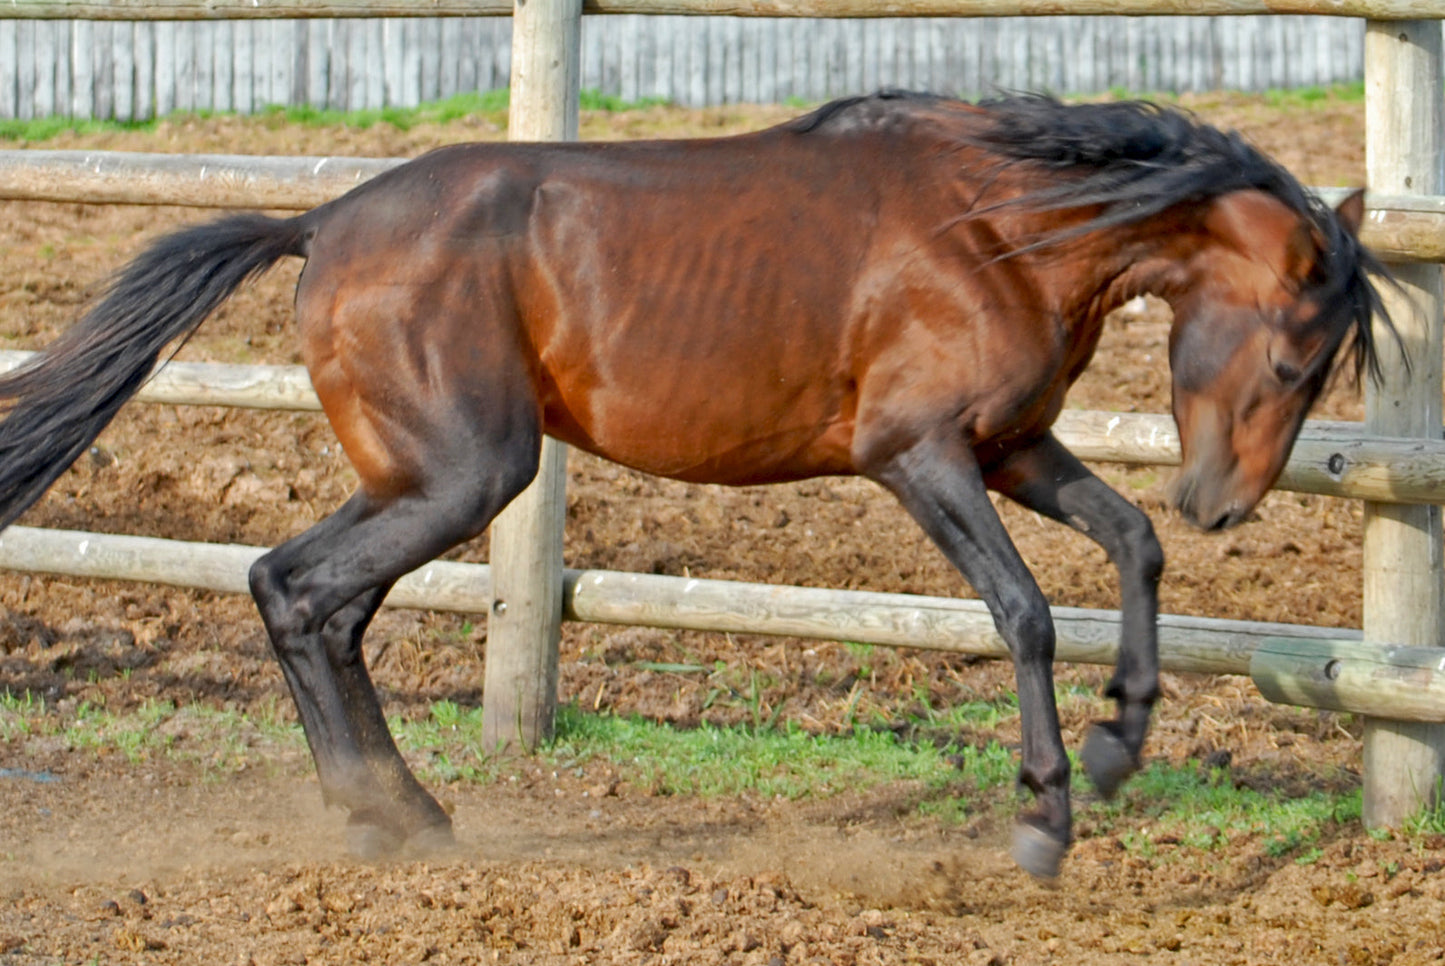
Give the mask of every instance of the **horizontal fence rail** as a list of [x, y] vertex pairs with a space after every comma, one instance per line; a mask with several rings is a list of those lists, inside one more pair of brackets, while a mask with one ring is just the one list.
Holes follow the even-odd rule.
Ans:
[[173, 205], [209, 208], [258, 208], [306, 211], [338, 196], [382, 172], [405, 163], [405, 159], [178, 154], [89, 151], [0, 151], [0, 199], [108, 204]]
[[[567, 570], [563, 609], [567, 620], [734, 633], [750, 633], [942, 650], [988, 658], [1009, 657], [983, 602], [977, 600], [783, 586], [647, 574]], [[135, 580], [228, 593], [248, 593], [247, 570], [266, 548], [12, 526], [0, 534], [0, 567], [86, 578]], [[1161, 618], [1161, 658], [1166, 668], [1183, 672], [1245, 674], [1261, 638], [1328, 640], [1358, 638], [1352, 631], [1268, 622], [1230, 621], [1167, 615]], [[489, 565], [436, 561], [402, 578], [387, 599], [388, 606], [483, 614], [493, 603]], [[1111, 665], [1117, 652], [1119, 614], [1113, 611], [1053, 608], [1059, 623], [1059, 659]]]
[[[208, 208], [256, 208], [306, 210], [332, 199], [379, 173], [406, 162], [402, 159], [220, 155], [180, 155], [126, 152], [21, 150], [0, 152], [0, 200], [56, 201], [107, 204], [181, 205]], [[1380, 256], [1391, 261], [1445, 262], [1445, 198], [1369, 194], [1362, 240]], [[1321, 196], [1335, 203], [1348, 193], [1342, 189], [1320, 189]]]
[[[1303, 427], [1278, 485], [1279, 489], [1387, 503], [1433, 503], [1439, 501], [1441, 478], [1445, 478], [1445, 440], [1368, 436], [1359, 423], [1310, 421]], [[141, 402], [181, 405], [208, 405], [271, 410], [321, 411], [304, 366], [248, 365], [171, 361], [158, 369], [136, 397]], [[1065, 410], [1055, 424], [1055, 435], [1078, 457], [1089, 461], [1138, 465], [1179, 465], [1181, 454], [1174, 421], [1166, 415]], [[4, 350], [0, 352], [0, 372], [18, 368], [37, 356], [35, 352]]]
[[[563, 620], [724, 633], [754, 634], [920, 648], [993, 659], [1009, 657], [987, 608], [978, 600], [811, 588], [608, 571], [568, 569], [563, 580]], [[1394, 720], [1445, 721], [1445, 648], [1388, 648], [1362, 642], [1359, 632], [1302, 625], [1162, 615], [1159, 619], [1160, 667], [1175, 672], [1248, 675], [1270, 700], [1368, 715], [1390, 714]], [[0, 535], [0, 568], [92, 579], [124, 579], [228, 593], [247, 593], [247, 570], [266, 548], [12, 526]], [[385, 600], [387, 606], [465, 613], [487, 613], [493, 604], [490, 566], [436, 560], [403, 577]], [[1117, 611], [1052, 607], [1057, 636], [1056, 659], [1073, 663], [1113, 665], [1117, 658], [1120, 617]]]
[[[1009, 657], [985, 606], [978, 600], [810, 588], [607, 571], [568, 569], [563, 576], [563, 620], [723, 633], [755, 634], [921, 648], [994, 659]], [[1396, 720], [1445, 721], [1445, 648], [1386, 648], [1362, 643], [1358, 632], [1301, 625], [1162, 615], [1159, 619], [1160, 667], [1174, 672], [1251, 675], [1264, 694], [1294, 703], [1362, 714], [1389, 714]], [[92, 579], [124, 579], [230, 593], [247, 593], [247, 571], [265, 548], [12, 526], [0, 535], [0, 567]], [[400, 579], [386, 600], [388, 606], [483, 614], [493, 605], [489, 565], [434, 561]], [[1117, 661], [1120, 615], [1116, 611], [1055, 607], [1058, 661], [1110, 665]]]

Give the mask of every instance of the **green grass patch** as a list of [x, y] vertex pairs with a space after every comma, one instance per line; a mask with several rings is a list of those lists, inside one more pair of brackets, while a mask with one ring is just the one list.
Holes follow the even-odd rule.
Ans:
[[[254, 115], [266, 122], [311, 127], [348, 127], [362, 130], [383, 123], [404, 131], [422, 124], [446, 124], [471, 116], [487, 116], [505, 127], [510, 90], [500, 89], [483, 92], [468, 92], [413, 107], [391, 107], [350, 111], [331, 110], [302, 105], [264, 107]], [[68, 133], [91, 134], [127, 131], [153, 132], [163, 122], [179, 123], [191, 119], [235, 115], [230, 112], [199, 111], [175, 113], [146, 121], [112, 121], [59, 117], [0, 120], [0, 140], [25, 143], [43, 142]], [[646, 109], [667, 103], [664, 99], [652, 98], [630, 101], [591, 89], [580, 92], [581, 110], [612, 113]]]
[[91, 120], [63, 117], [48, 117], [33, 119], [0, 119], [0, 140], [25, 143], [42, 142], [66, 133], [90, 134], [132, 130], [153, 130], [157, 121], [130, 122]]
[[[1314, 85], [1295, 88], [1274, 88], [1259, 92], [1253, 92], [1223, 89], [1183, 93], [1174, 91], [1135, 91], [1123, 86], [1110, 87], [1106, 94], [1108, 99], [1119, 101], [1145, 100], [1168, 104], [1176, 104], [1188, 98], [1199, 97], [1211, 100], [1219, 98], [1235, 98], [1257, 99], [1270, 107], [1286, 110], [1309, 110], [1333, 103], [1358, 103], [1364, 100], [1364, 87], [1363, 80], [1323, 85]], [[1068, 101], [1097, 99], [1101, 94], [1069, 94], [1062, 97]]]
[[569, 706], [559, 714], [557, 737], [546, 755], [558, 762], [612, 761], [629, 781], [662, 793], [714, 797], [746, 794], [793, 799], [825, 796], [846, 790], [860, 790], [895, 781], [916, 781], [928, 788], [941, 788], [959, 780], [959, 771], [948, 759], [949, 751], [929, 743], [908, 742], [891, 731], [860, 729], [843, 736], [813, 735], [791, 726], [760, 728], [703, 726], [685, 730], [662, 726], [637, 717], [590, 715]]
[[1264, 102], [1273, 107], [1291, 109], [1312, 108], [1334, 102], [1359, 103], [1363, 101], [1365, 94], [1363, 80], [1329, 85], [1320, 85], [1286, 89], [1270, 89], [1263, 94]]
[[306, 746], [300, 728], [284, 720], [278, 707], [246, 714], [193, 705], [178, 708], [169, 702], [149, 701], [126, 711], [112, 711], [99, 704], [83, 701], [67, 714], [58, 712], [28, 694], [17, 695], [0, 692], [0, 741], [21, 743], [33, 739], [60, 739], [69, 752], [88, 752], [99, 757], [118, 754], [131, 763], [166, 760], [199, 764], [210, 777], [219, 777], [252, 765], [272, 765], [278, 751], [302, 752]]
[[317, 108], [308, 105], [270, 106], [261, 113], [263, 117], [279, 122], [311, 127], [347, 127], [365, 129], [380, 123], [388, 124], [400, 130], [407, 130], [424, 123], [446, 124], [472, 115], [502, 115], [503, 121], [509, 104], [509, 90], [501, 89], [484, 92], [467, 92], [411, 108], [393, 107], [348, 111]]
[[1207, 851], [1243, 839], [1255, 839], [1264, 853], [1274, 858], [1295, 855], [1303, 862], [1319, 855], [1314, 846], [1324, 832], [1335, 825], [1358, 821], [1361, 814], [1361, 791], [1357, 788], [1342, 790], [1315, 789], [1301, 795], [1297, 790], [1263, 790], [1238, 786], [1226, 770], [1208, 771], [1192, 761], [1178, 767], [1156, 762], [1131, 779], [1123, 795], [1115, 802], [1094, 804], [1081, 812], [1101, 831], [1116, 833], [1127, 848], [1143, 856], [1154, 856], [1161, 844], [1183, 845]]
[[[794, 727], [721, 727], [705, 724], [693, 729], [678, 729], [636, 717], [584, 713], [573, 705], [559, 709], [555, 739], [536, 756], [549, 769], [577, 769], [599, 761], [611, 764], [623, 780], [658, 794], [720, 797], [746, 794], [796, 799], [864, 789], [895, 781], [918, 781], [928, 788], [939, 788], [971, 778], [989, 786], [1013, 779], [1000, 776], [996, 761], [986, 777], [983, 769], [959, 769], [949, 757], [958, 752], [929, 742], [909, 742], [892, 731], [860, 729], [847, 736], [812, 735]], [[394, 720], [391, 725], [402, 751], [424, 755], [423, 778], [444, 781], [496, 780], [511, 766], [487, 756], [482, 741], [482, 711], [441, 702], [424, 721]], [[976, 754], [971, 748], [963, 750], [964, 757]]]
[[[530, 759], [499, 758], [488, 754], [482, 741], [482, 710], [439, 701], [424, 716], [390, 721], [398, 745], [427, 783], [499, 782], [526, 764], [582, 775], [599, 763], [621, 780], [655, 794], [703, 797], [823, 798], [902, 782], [912, 785], [907, 796], [917, 814], [956, 824], [990, 813], [1003, 821], [1017, 806], [1017, 751], [988, 736], [990, 731], [1018, 716], [1016, 700], [1009, 696], [929, 712], [924, 719], [885, 727], [860, 727], [841, 735], [810, 734], [790, 724], [678, 728], [637, 717], [586, 713], [573, 705], [559, 709], [555, 739]], [[1077, 766], [1074, 781], [1080, 823], [1093, 835], [1114, 835], [1131, 853], [1149, 859], [1246, 845], [1268, 856], [1307, 864], [1320, 856], [1319, 841], [1334, 827], [1360, 820], [1362, 794], [1352, 783], [1323, 781], [1313, 790], [1241, 786], [1227, 770], [1208, 771], [1192, 761], [1179, 766], [1157, 761], [1133, 778], [1114, 802], [1098, 802]], [[308, 768], [302, 731], [276, 708], [248, 714], [153, 701], [119, 713], [85, 702], [62, 714], [30, 695], [0, 695], [0, 739], [24, 752], [28, 742], [60, 736], [67, 751], [122, 756], [128, 762], [162, 759], [198, 764], [209, 778], [221, 778], [247, 767]], [[1404, 834], [1437, 835], [1445, 826], [1445, 812], [1424, 813]], [[1061, 702], [1097, 699], [1065, 692]]]

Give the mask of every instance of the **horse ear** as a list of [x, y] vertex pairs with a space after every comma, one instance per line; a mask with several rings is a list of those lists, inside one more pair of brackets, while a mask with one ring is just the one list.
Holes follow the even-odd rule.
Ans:
[[1305, 219], [1301, 219], [1291, 232], [1286, 244], [1285, 274], [1287, 278], [1299, 280], [1307, 279], [1314, 270], [1324, 246], [1325, 242], [1319, 228]]
[[[1320, 253], [1328, 243], [1316, 224], [1303, 220], [1292, 233], [1288, 243], [1288, 264], [1291, 277], [1306, 278], [1314, 268]], [[1344, 198], [1334, 209], [1341, 226], [1352, 236], [1357, 237], [1365, 215], [1364, 189], [1356, 189]]]
[[1365, 208], [1364, 199], [1365, 193], [1364, 189], [1356, 189], [1336, 206], [1335, 213], [1340, 222], [1348, 231], [1352, 235], [1357, 237], [1364, 218]]

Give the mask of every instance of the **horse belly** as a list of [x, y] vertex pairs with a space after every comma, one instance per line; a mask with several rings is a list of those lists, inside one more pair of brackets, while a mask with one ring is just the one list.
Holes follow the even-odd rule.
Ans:
[[806, 374], [774, 375], [771, 370], [742, 374], [740, 364], [724, 368], [667, 366], [630, 368], [626, 374], [613, 370], [605, 383], [594, 382], [586, 394], [578, 391], [575, 379], [555, 388], [544, 410], [547, 433], [608, 459], [648, 473], [694, 482], [751, 484], [851, 472], [852, 415], [846, 396], [823, 378], [808, 379]]

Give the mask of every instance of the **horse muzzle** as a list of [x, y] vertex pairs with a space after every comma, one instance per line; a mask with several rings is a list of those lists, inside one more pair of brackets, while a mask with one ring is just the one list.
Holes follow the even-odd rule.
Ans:
[[1236, 474], [1232, 472], [1220, 473], [1201, 468], [1186, 468], [1176, 481], [1173, 491], [1173, 504], [1187, 522], [1198, 529], [1208, 532], [1219, 532], [1233, 527], [1246, 520], [1258, 499], [1257, 495], [1251, 497], [1243, 494], [1232, 479]]

